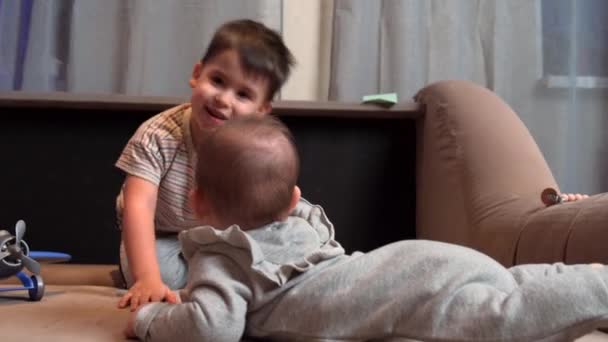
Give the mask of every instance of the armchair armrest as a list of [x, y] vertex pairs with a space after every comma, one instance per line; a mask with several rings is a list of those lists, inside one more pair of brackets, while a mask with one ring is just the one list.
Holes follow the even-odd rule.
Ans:
[[583, 200], [545, 207], [540, 197], [543, 190], [549, 188], [559, 189], [549, 167], [531, 134], [515, 112], [493, 92], [468, 81], [441, 81], [423, 88], [415, 98], [424, 107], [424, 115], [417, 120], [416, 182], [417, 186], [416, 219], [417, 237], [465, 245], [487, 254], [506, 266], [528, 263], [608, 263], [608, 193], [595, 195]]

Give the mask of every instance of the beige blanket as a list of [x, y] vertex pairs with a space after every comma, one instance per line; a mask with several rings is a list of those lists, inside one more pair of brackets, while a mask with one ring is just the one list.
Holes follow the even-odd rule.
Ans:
[[73, 285], [48, 285], [44, 296], [40, 302], [27, 301], [27, 291], [4, 293], [0, 297], [0, 341], [7, 341], [124, 341], [122, 332], [129, 314], [128, 310], [118, 309], [116, 305], [120, 295], [118, 290], [112, 287]]

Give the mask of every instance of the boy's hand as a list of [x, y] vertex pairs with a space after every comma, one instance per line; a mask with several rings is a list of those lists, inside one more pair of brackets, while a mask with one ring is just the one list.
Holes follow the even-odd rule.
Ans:
[[169, 292], [165, 298], [165, 300], [167, 303], [176, 304], [180, 304], [182, 303], [181, 298], [178, 291], [169, 291]]
[[121, 299], [118, 304], [118, 308], [124, 308], [130, 306], [131, 311], [135, 311], [139, 306], [151, 302], [159, 302], [165, 300], [173, 292], [159, 279], [144, 278], [137, 281]]
[[561, 196], [563, 202], [568, 202], [580, 200], [590, 197], [589, 196], [585, 194], [581, 194], [563, 193], [559, 196]]

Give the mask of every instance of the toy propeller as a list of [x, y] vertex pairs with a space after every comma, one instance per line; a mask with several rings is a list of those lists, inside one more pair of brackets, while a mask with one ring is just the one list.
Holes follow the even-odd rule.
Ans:
[[15, 230], [15, 243], [11, 245], [6, 244], [6, 245], [0, 247], [6, 247], [3, 252], [0, 252], [0, 260], [10, 257], [11, 260], [15, 262], [22, 262], [25, 268], [34, 274], [40, 274], [40, 267], [39, 263], [27, 255], [28, 252], [24, 253], [22, 247], [23, 246], [22, 239], [25, 233], [26, 227], [24, 220], [19, 220], [16, 225]]

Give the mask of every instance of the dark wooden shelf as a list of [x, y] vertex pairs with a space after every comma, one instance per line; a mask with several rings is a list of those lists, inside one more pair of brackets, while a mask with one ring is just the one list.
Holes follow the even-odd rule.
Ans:
[[[187, 98], [155, 96], [134, 96], [114, 94], [81, 94], [62, 92], [34, 93], [21, 92], [0, 92], [0, 108], [33, 108], [56, 109], [96, 109], [135, 112], [158, 112], [188, 100]], [[366, 104], [350, 102], [324, 101], [299, 101], [288, 100], [273, 102], [273, 113], [282, 116], [297, 116], [347, 118], [409, 119], [416, 119], [420, 114], [419, 106], [412, 101], [397, 104], [390, 107], [385, 107], [375, 104]]]
[[[72, 263], [110, 264], [118, 262], [120, 233], [116, 227], [115, 202], [125, 176], [114, 165], [126, 143], [143, 121], [167, 108], [185, 102], [189, 98], [59, 93], [0, 93], [0, 146], [4, 165], [0, 170], [0, 228], [9, 228], [20, 218], [28, 223], [27, 243], [34, 249], [61, 251], [72, 255]], [[403, 103], [387, 108], [372, 104], [302, 101], [276, 101], [273, 109], [292, 131], [299, 151], [301, 168], [298, 183], [305, 198], [313, 203], [322, 205], [336, 229], [336, 237], [347, 251], [368, 251], [391, 242], [415, 237], [415, 207], [416, 117], [420, 114], [416, 103]], [[379, 234], [378, 227], [391, 227]]]

